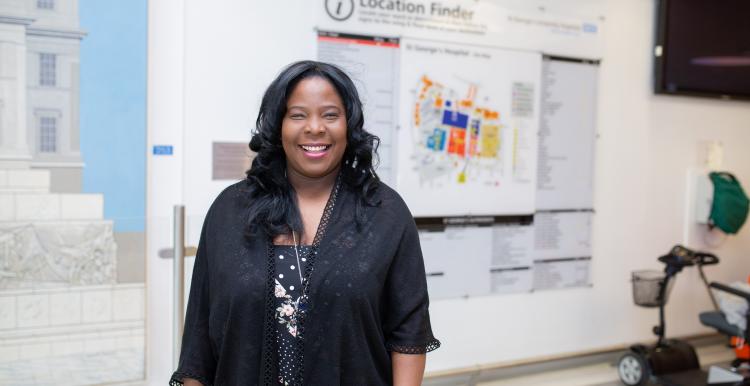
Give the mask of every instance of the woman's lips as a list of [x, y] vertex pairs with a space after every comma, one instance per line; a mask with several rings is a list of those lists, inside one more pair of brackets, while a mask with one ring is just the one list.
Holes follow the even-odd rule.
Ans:
[[307, 157], [314, 158], [321, 158], [327, 154], [332, 145], [328, 144], [306, 144], [298, 146], [303, 150], [303, 152]]

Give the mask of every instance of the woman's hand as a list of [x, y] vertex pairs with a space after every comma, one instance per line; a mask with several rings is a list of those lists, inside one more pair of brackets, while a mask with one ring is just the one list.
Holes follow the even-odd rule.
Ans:
[[393, 385], [396, 386], [419, 386], [422, 382], [426, 360], [426, 354], [404, 354], [396, 352], [392, 352]]
[[186, 386], [205, 386], [200, 382], [191, 378], [183, 378], [183, 385]]

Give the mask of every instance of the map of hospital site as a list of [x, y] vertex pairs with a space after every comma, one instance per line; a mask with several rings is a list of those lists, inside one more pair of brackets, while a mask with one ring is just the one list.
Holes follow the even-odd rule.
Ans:
[[538, 125], [538, 88], [541, 69], [541, 54], [412, 39], [401, 39], [400, 99], [405, 108], [400, 109], [397, 149], [396, 185], [415, 216], [485, 215], [527, 213], [533, 212], [535, 192]]
[[424, 74], [419, 81], [413, 113], [413, 123], [416, 164], [421, 178], [420, 183], [436, 183], [436, 179], [453, 183], [463, 184], [476, 181], [480, 178], [486, 184], [497, 185], [503, 172], [502, 147], [502, 131], [504, 127], [498, 110], [477, 104], [475, 100], [477, 96], [477, 84], [468, 84], [466, 92], [463, 96]]

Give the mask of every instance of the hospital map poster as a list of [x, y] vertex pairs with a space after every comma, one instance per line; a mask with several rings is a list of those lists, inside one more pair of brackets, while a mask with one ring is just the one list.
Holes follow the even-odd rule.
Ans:
[[535, 198], [541, 54], [413, 39], [401, 39], [400, 100], [401, 104], [398, 136], [397, 189], [403, 196], [415, 217], [530, 214], [534, 212]]

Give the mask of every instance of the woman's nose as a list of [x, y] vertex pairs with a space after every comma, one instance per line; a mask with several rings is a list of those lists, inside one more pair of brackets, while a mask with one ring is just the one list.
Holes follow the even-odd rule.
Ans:
[[322, 119], [313, 117], [309, 120], [307, 125], [306, 126], [306, 132], [315, 134], [324, 132], [325, 131], [325, 127], [324, 123]]

